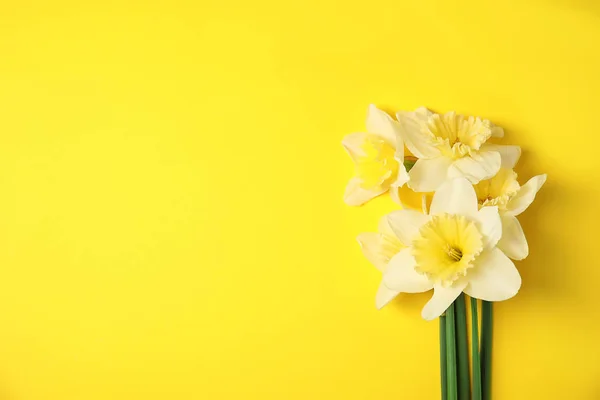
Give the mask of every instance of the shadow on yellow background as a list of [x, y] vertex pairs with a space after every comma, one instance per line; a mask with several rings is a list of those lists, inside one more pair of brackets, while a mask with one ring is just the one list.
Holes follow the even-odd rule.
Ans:
[[367, 104], [374, 103], [389, 110], [426, 106], [438, 111], [454, 111], [483, 116], [506, 128], [506, 143], [520, 144], [525, 151], [518, 169], [522, 183], [537, 173], [549, 173], [548, 182], [521, 220], [530, 242], [531, 256], [518, 264], [524, 279], [520, 295], [495, 307], [494, 399], [600, 399], [598, 281], [600, 145], [598, 122], [600, 7], [592, 1], [468, 2], [459, 7], [442, 1], [286, 2], [265, 0], [224, 2], [44, 2], [35, 0], [2, 4], [0, 19], [0, 398], [10, 400], [258, 399], [439, 399], [437, 324], [418, 317], [427, 296], [403, 296], [378, 313], [373, 300], [379, 276], [362, 256], [354, 239], [359, 232], [374, 230], [381, 215], [395, 208], [389, 197], [380, 198], [358, 210], [342, 204], [342, 192], [353, 169], [339, 142], [346, 133], [362, 130]]

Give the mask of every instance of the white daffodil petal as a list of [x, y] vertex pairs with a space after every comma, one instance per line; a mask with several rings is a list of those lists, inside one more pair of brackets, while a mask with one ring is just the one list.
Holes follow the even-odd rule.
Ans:
[[498, 126], [493, 126], [491, 129], [491, 137], [498, 138], [503, 138], [504, 136], [504, 129]]
[[352, 159], [356, 162], [360, 158], [365, 156], [365, 152], [362, 146], [363, 146], [369, 134], [363, 133], [353, 133], [348, 135], [343, 138], [342, 143], [343, 146]]
[[380, 234], [368, 232], [369, 233], [361, 233], [357, 236], [357, 240], [365, 257], [381, 272], [385, 271], [385, 269], [389, 260], [385, 256], [381, 251], [381, 245], [382, 239]]
[[398, 174], [397, 178], [394, 184], [396, 187], [401, 187], [405, 184], [410, 180], [410, 177], [408, 172], [405, 167], [404, 163], [399, 161], [399, 165]]
[[410, 247], [402, 250], [391, 259], [383, 276], [383, 282], [386, 287], [399, 292], [410, 293], [418, 293], [430, 290], [433, 286], [431, 282], [423, 275], [419, 274], [415, 270], [416, 261], [412, 255]]
[[384, 285], [383, 281], [377, 290], [376, 297], [375, 301], [377, 309], [380, 309], [386, 305], [396, 297], [400, 292], [395, 290], [390, 289]]
[[405, 111], [401, 111], [396, 114], [398, 122], [401, 127], [401, 134], [407, 147], [411, 152], [413, 154], [420, 159], [434, 158], [440, 155], [440, 151], [434, 146], [430, 144], [427, 137], [422, 130], [426, 125], [428, 119], [431, 114], [426, 108], [420, 108], [413, 112]]
[[448, 170], [453, 161], [450, 158], [441, 156], [433, 159], [418, 159], [415, 164], [409, 172], [410, 179], [407, 185], [416, 192], [431, 192], [436, 190], [447, 178], [448, 174]]
[[498, 211], [498, 207], [494, 206], [489, 207], [482, 207], [477, 213], [475, 217], [479, 231], [483, 236], [484, 249], [490, 249], [496, 246], [502, 236], [503, 230], [502, 220], [501, 219]]
[[494, 151], [499, 153], [501, 157], [501, 168], [513, 169], [517, 163], [521, 155], [521, 147], [514, 145], [500, 145], [498, 144], [484, 143], [481, 148], [482, 151]]
[[432, 297], [422, 310], [422, 317], [427, 320], [431, 320], [436, 318], [443, 314], [447, 309], [461, 293], [467, 284], [466, 280], [459, 280], [449, 287], [445, 288], [439, 284], [434, 287], [434, 292]]
[[413, 241], [413, 239], [419, 235], [419, 228], [429, 221], [429, 216], [415, 210], [407, 209], [392, 211], [388, 216], [388, 223], [395, 234], [403, 244], [408, 245]]
[[465, 289], [465, 293], [472, 297], [488, 301], [501, 301], [506, 300], [516, 295], [520, 288], [521, 284], [521, 278], [513, 262], [497, 247], [489, 251], [484, 251], [475, 261], [474, 267], [469, 271], [467, 276], [469, 283]]
[[[402, 165], [404, 162], [405, 154], [404, 156], [405, 148], [404, 140], [401, 134], [396, 135], [396, 139], [395, 148], [396, 148], [395, 155], [395, 159]], [[398, 124], [397, 121], [396, 124]]]
[[538, 191], [539, 191], [545, 182], [547, 177], [545, 173], [532, 178], [524, 185], [520, 189], [514, 197], [510, 199], [507, 205], [507, 213], [516, 216], [525, 211], [534, 200]]
[[359, 206], [387, 191], [387, 188], [379, 188], [375, 190], [371, 190], [365, 189], [360, 186], [361, 182], [359, 178], [355, 177], [351, 179], [346, 187], [344, 198], [345, 203], [351, 206]]
[[379, 232], [385, 235], [393, 237], [396, 235], [390, 226], [389, 221], [387, 215], [384, 216], [379, 219], [378, 229], [378, 233]]
[[392, 200], [397, 204], [401, 206], [402, 206], [402, 202], [400, 196], [399, 190], [400, 188], [398, 186], [392, 185], [389, 190], [389, 193]]
[[475, 184], [482, 180], [491, 178], [497, 173], [501, 165], [501, 155], [496, 151], [483, 151], [478, 153], [455, 160], [448, 170], [448, 177], [452, 178], [461, 177], [467, 178], [471, 183]]
[[502, 216], [502, 237], [496, 246], [505, 253], [505, 255], [514, 260], [521, 260], [527, 257], [529, 252], [528, 244], [522, 228], [516, 217], [506, 214]]
[[445, 213], [452, 214], [460, 214], [468, 216], [475, 216], [478, 210], [478, 206], [476, 193], [472, 185], [467, 179], [460, 178], [450, 180], [441, 185], [439, 189], [434, 194], [430, 208], [430, 215], [436, 215]]
[[370, 105], [368, 109], [366, 124], [367, 131], [372, 134], [378, 135], [391, 145], [395, 147], [397, 144], [398, 137], [400, 137], [400, 126], [397, 121], [393, 120], [388, 114], [378, 108], [374, 105]]
[[395, 182], [392, 183], [390, 189], [390, 195], [393, 201], [400, 205], [402, 204], [399, 193], [399, 189], [405, 185], [409, 180], [409, 176], [403, 163], [400, 163], [397, 177]]

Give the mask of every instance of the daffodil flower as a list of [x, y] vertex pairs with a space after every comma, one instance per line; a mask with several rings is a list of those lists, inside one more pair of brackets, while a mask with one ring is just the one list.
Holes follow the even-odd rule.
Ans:
[[504, 134], [502, 128], [493, 125], [490, 121], [476, 117], [467, 117], [450, 112], [445, 114], [435, 114], [423, 107], [411, 112], [402, 111], [397, 113], [397, 119], [402, 128], [402, 135], [407, 148], [419, 159], [409, 173], [410, 180], [407, 186], [418, 192], [428, 192], [435, 191], [445, 180], [460, 177], [464, 177], [474, 184], [494, 176], [502, 165], [513, 167], [520, 155], [520, 148], [516, 146], [507, 146], [487, 143], [488, 139], [492, 137], [502, 138]]
[[404, 145], [400, 132], [400, 127], [397, 121], [393, 120], [390, 116], [373, 105], [368, 110], [366, 125], [367, 133], [355, 133], [348, 135], [343, 139], [342, 144], [355, 163], [356, 176], [351, 179], [346, 188], [344, 198], [347, 205], [358, 206], [384, 193], [389, 190], [395, 201], [399, 202], [397, 189], [405, 184], [408, 180], [408, 174], [404, 165]]
[[[384, 216], [380, 221], [378, 229], [378, 233], [362, 233], [358, 235], [357, 239], [365, 256], [380, 272], [384, 273], [391, 258], [406, 247], [399, 239], [390, 227], [387, 216]], [[382, 282], [379, 287], [376, 296], [376, 304], [377, 308], [381, 308], [388, 303], [398, 295], [399, 291], [389, 289]]]
[[398, 238], [400, 242], [408, 245], [391, 258], [383, 275], [383, 283], [389, 290], [410, 293], [423, 292], [434, 289], [433, 295], [422, 311], [422, 315], [425, 319], [430, 320], [440, 316], [462, 292], [472, 297], [488, 301], [501, 301], [513, 297], [521, 287], [521, 278], [514, 264], [497, 245], [502, 235], [502, 225], [497, 206], [487, 206], [479, 208], [475, 190], [470, 182], [463, 177], [446, 181], [434, 194], [429, 215], [412, 210], [403, 210], [395, 211], [388, 215], [389, 225]]
[[515, 260], [521, 260], [527, 257], [529, 253], [528, 244], [521, 225], [516, 217], [528, 208], [535, 198], [537, 193], [546, 181], [547, 175], [543, 174], [531, 178], [525, 185], [521, 186], [517, 180], [517, 174], [511, 169], [502, 167], [492, 179], [482, 181], [474, 186], [480, 207], [497, 206], [501, 217], [503, 230], [498, 246], [507, 256]]

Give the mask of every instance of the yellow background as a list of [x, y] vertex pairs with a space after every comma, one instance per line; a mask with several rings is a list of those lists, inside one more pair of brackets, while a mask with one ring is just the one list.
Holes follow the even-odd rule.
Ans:
[[522, 182], [537, 173], [548, 172], [549, 179], [535, 203], [520, 219], [530, 240], [531, 256], [518, 264], [524, 278], [520, 296], [496, 306], [494, 365], [494, 399], [600, 399], [598, 268], [600, 179], [598, 96], [600, 89], [600, 7], [591, 1], [471, 1], [458, 5], [443, 1], [248, 1], [77, 1], [2, 1], [0, 15], [0, 400], [264, 399], [439, 399], [437, 324], [418, 317], [428, 295], [404, 296], [379, 313], [373, 305], [379, 274], [362, 256], [354, 237], [360, 232], [374, 230], [381, 215], [395, 208], [388, 196], [354, 209], [342, 204], [343, 189], [352, 172], [351, 162], [339, 144], [344, 134], [362, 130], [368, 103], [391, 110], [425, 106], [483, 116], [506, 128], [506, 143], [520, 144], [525, 151], [518, 169]]

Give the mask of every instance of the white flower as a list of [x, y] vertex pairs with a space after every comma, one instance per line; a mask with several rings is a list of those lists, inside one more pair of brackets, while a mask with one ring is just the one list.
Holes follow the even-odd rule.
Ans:
[[373, 105], [368, 110], [366, 125], [367, 133], [356, 133], [348, 135], [343, 139], [342, 143], [356, 165], [356, 176], [351, 179], [346, 188], [344, 198], [347, 205], [358, 206], [377, 196], [393, 188], [390, 193], [398, 203], [398, 189], [409, 180], [404, 164], [404, 145], [400, 132], [400, 127], [397, 121], [393, 120], [390, 116]]
[[481, 181], [474, 186], [480, 207], [497, 206], [502, 220], [503, 232], [498, 247], [509, 257], [515, 260], [521, 260], [527, 257], [529, 252], [527, 241], [521, 226], [516, 216], [522, 213], [533, 201], [537, 193], [546, 181], [547, 175], [543, 174], [531, 178], [525, 185], [521, 186], [517, 180], [517, 174], [510, 168], [501, 168], [496, 176], [488, 180]]
[[422, 311], [422, 316], [428, 321], [442, 314], [462, 291], [472, 297], [490, 301], [501, 301], [513, 297], [521, 287], [521, 278], [513, 263], [497, 246], [502, 233], [501, 219], [496, 206], [486, 206], [479, 209], [475, 191], [468, 179], [460, 178], [447, 181], [434, 194], [431, 206], [431, 215], [422, 214], [413, 210], [401, 210], [392, 212], [388, 217], [389, 225], [401, 242], [408, 245], [389, 261], [383, 277], [384, 286], [393, 291], [410, 293], [423, 292], [434, 289], [433, 295]]
[[[384, 216], [380, 221], [378, 229], [379, 233], [362, 233], [358, 235], [357, 239], [365, 256], [380, 272], [384, 273], [391, 258], [406, 247], [398, 238], [389, 225], [387, 216]], [[388, 303], [399, 294], [399, 291], [389, 289], [382, 282], [379, 287], [376, 296], [376, 304], [377, 308], [381, 308]]]
[[450, 112], [442, 115], [434, 113], [422, 107], [413, 112], [397, 112], [397, 118], [402, 128], [402, 135], [407, 147], [418, 159], [416, 163], [409, 173], [410, 179], [408, 186], [418, 192], [428, 192], [436, 190], [443, 182], [450, 178], [466, 177], [472, 184], [493, 177], [502, 165], [508, 168], [512, 168], [520, 156], [520, 148], [516, 146], [507, 146], [485, 143], [491, 137], [501, 137], [505, 134], [501, 128], [493, 125], [490, 121], [481, 119], [477, 117], [466, 117]]

